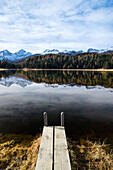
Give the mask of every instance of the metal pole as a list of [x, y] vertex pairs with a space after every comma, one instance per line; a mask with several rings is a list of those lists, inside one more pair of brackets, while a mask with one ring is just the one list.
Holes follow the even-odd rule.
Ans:
[[64, 126], [64, 112], [61, 112], [61, 126]]
[[48, 120], [47, 113], [45, 112], [43, 113], [44, 119], [44, 126], [47, 126], [48, 124]]

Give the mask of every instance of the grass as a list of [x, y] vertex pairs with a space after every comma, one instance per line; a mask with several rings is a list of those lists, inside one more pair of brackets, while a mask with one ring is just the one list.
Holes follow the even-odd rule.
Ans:
[[100, 140], [96, 141], [93, 141], [87, 138], [82, 138], [78, 140], [69, 139], [68, 137], [68, 143], [70, 156], [71, 158], [72, 170], [77, 170], [75, 169], [82, 170], [112, 170], [113, 168], [113, 147], [105, 142], [106, 141], [101, 142]]
[[[82, 138], [77, 138], [73, 139], [69, 138], [67, 139], [68, 143], [69, 150], [72, 168], [72, 170], [112, 170], [113, 168], [113, 146], [111, 141], [111, 145], [105, 140], [98, 140], [93, 133], [93, 137], [89, 136], [88, 137], [84, 136], [80, 137]], [[40, 135], [35, 136], [35, 137], [31, 135], [13, 134], [8, 134], [4, 135], [0, 134], [0, 169], [5, 170], [35, 170], [36, 162], [38, 154], [38, 150], [40, 145], [41, 137]]]
[[0, 169], [5, 170], [34, 170], [35, 168], [37, 158], [38, 154], [38, 150], [40, 145], [41, 136], [39, 135], [38, 135], [35, 137], [31, 135], [20, 135], [12, 134], [2, 135], [1, 133], [0, 138]]

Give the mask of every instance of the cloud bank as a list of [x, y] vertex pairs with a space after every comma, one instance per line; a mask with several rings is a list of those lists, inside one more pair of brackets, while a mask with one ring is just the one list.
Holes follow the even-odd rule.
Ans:
[[42, 51], [47, 48], [51, 49], [56, 48], [61, 50], [68, 49], [80, 50], [81, 49], [85, 50], [90, 47], [97, 48], [105, 48], [113, 46], [113, 0], [77, 0], [79, 1], [71, 0], [55, 0], [57, 1], [49, 0], [5, 0], [0, 0], [0, 50], [4, 49], [8, 49], [13, 52], [21, 48], [23, 48], [32, 52], [37, 52]]

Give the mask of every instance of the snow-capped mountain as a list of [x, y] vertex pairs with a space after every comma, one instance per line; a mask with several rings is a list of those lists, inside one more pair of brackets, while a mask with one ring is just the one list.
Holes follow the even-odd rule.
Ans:
[[75, 55], [79, 53], [83, 53], [82, 49], [81, 51], [74, 51], [76, 50], [68, 51], [69, 50], [60, 51], [57, 49], [51, 49], [53, 50], [46, 49], [45, 51], [41, 53], [41, 55], [52, 54], [65, 54], [70, 56], [71, 55]]
[[99, 51], [99, 50], [91, 48], [90, 48], [86, 51], [91, 53], [92, 52], [94, 52], [98, 53]]
[[[73, 51], [63, 50], [65, 51], [60, 51], [57, 49], [51, 49], [53, 50], [46, 49], [44, 52], [40, 53], [41, 55], [52, 54], [65, 54], [70, 56], [82, 53], [86, 52], [86, 51], [78, 50], [80, 51], [71, 50]], [[87, 50], [87, 52], [92, 53], [100, 53], [113, 52], [113, 47], [106, 49], [96, 49], [90, 48]]]
[[50, 50], [48, 49], [47, 49], [41, 53], [42, 55], [49, 54], [58, 54], [59, 52], [59, 50], [55, 49]]
[[77, 52], [73, 50], [74, 51], [72, 51], [65, 50], [58, 53], [61, 54], [72, 55], [76, 55], [77, 53]]
[[107, 49], [96, 49], [90, 48], [86, 51], [79, 50], [79, 51], [72, 50], [68, 51], [70, 50], [59, 51], [58, 49], [51, 49], [53, 50], [46, 49], [44, 52], [40, 53], [41, 55], [52, 54], [64, 54], [69, 55], [69, 56], [78, 54], [86, 52], [93, 53], [100, 53], [113, 52], [113, 46]]
[[96, 53], [100, 53], [113, 52], [113, 47], [106, 49], [99, 49], [101, 50], [97, 49], [90, 48], [86, 51], [91, 53], [93, 52]]
[[0, 51], [0, 60], [12, 61], [27, 57], [33, 54], [29, 52], [26, 52], [26, 51], [22, 49], [14, 53], [12, 53], [7, 50]]
[[65, 50], [61, 52], [58, 53], [60, 54], [64, 54], [68, 56], [73, 56], [77, 54], [79, 54], [85, 52], [81, 50], [79, 51], [72, 50], [72, 51]]

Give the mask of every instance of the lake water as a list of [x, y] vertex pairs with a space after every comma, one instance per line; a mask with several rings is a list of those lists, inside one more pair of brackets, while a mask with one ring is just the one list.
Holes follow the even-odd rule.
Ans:
[[48, 112], [49, 125], [60, 125], [60, 113], [63, 111], [65, 115], [65, 125], [67, 134], [77, 136], [75, 135], [79, 135], [94, 131], [95, 133], [102, 134], [106, 137], [108, 132], [113, 133], [113, 73], [103, 72], [105, 73], [95, 72], [78, 72], [72, 71], [68, 72], [60, 71], [5, 71], [0, 73], [0, 133], [27, 133], [36, 134], [43, 125], [43, 112]]

